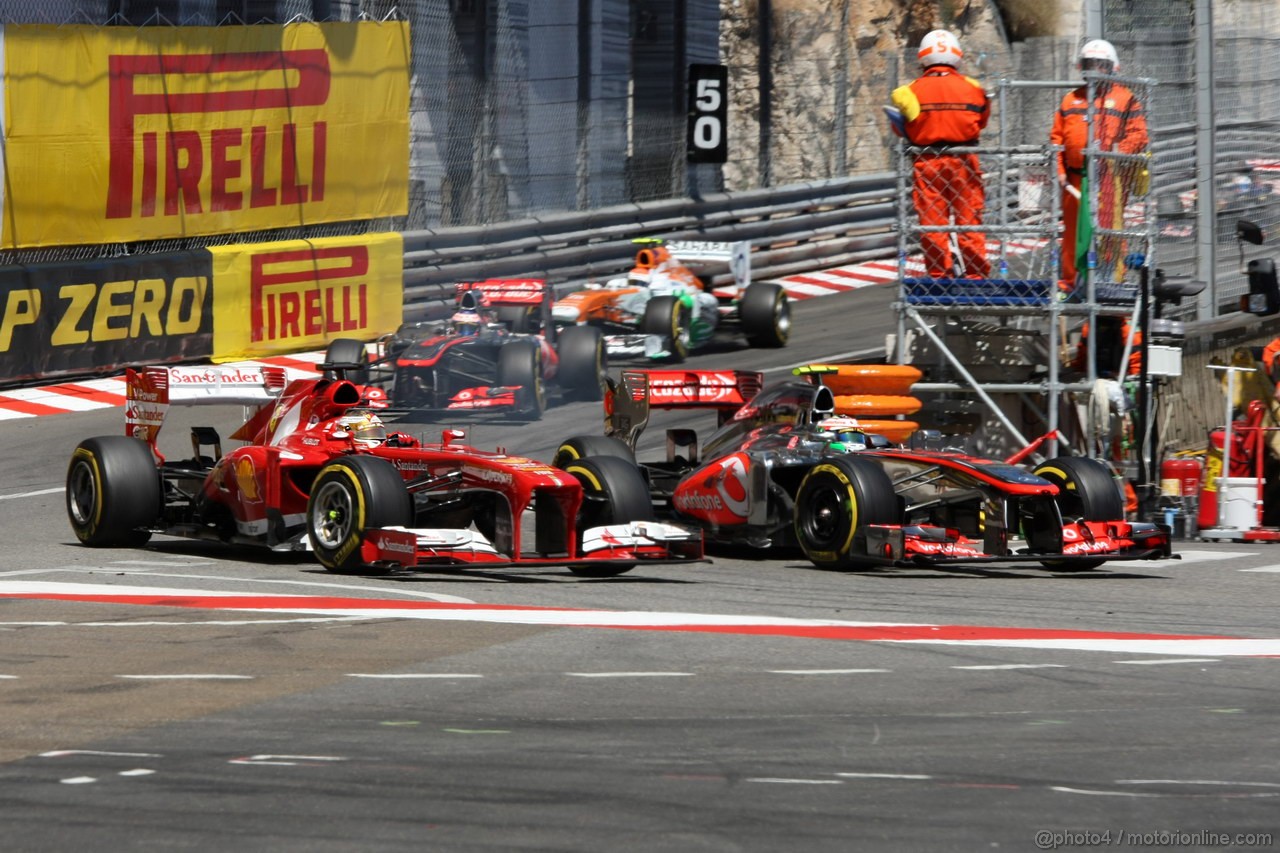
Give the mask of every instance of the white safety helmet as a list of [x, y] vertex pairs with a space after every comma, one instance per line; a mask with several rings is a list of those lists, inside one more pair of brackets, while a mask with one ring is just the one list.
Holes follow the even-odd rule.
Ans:
[[925, 68], [939, 64], [957, 67], [964, 55], [958, 40], [952, 33], [946, 30], [938, 29], [930, 32], [922, 39], [917, 56], [921, 66]]
[[1077, 65], [1080, 70], [1093, 70], [1105, 73], [1112, 73], [1118, 71], [1120, 67], [1116, 50], [1110, 42], [1102, 39], [1095, 39], [1087, 42], [1083, 45], [1080, 51]]

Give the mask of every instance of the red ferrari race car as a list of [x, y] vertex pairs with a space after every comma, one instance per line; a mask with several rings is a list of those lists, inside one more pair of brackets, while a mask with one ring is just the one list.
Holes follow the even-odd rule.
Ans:
[[1084, 570], [1108, 561], [1170, 558], [1172, 536], [1166, 526], [1125, 520], [1123, 493], [1106, 465], [1094, 459], [1062, 456], [1027, 469], [1012, 464], [949, 451], [909, 449], [862, 430], [854, 418], [834, 415], [833, 393], [815, 377], [810, 381], [788, 380], [762, 389], [762, 374], [742, 371], [635, 370], [622, 372], [620, 385], [606, 398], [607, 435], [570, 437], [557, 451], [556, 462], [612, 454], [631, 460], [652, 409], [708, 409], [717, 412], [719, 428], [700, 445], [693, 429], [668, 429], [665, 459], [641, 462], [659, 518], [702, 527], [711, 542], [759, 547], [798, 547], [815, 566], [834, 569], [1034, 561], [1057, 570]]
[[[280, 551], [310, 551], [331, 572], [372, 568], [454, 566], [565, 566], [582, 577], [617, 576], [638, 564], [702, 560], [702, 535], [698, 530], [655, 520], [644, 481], [635, 466], [615, 458], [581, 458], [559, 469], [534, 460], [468, 447], [462, 430], [444, 430], [441, 442], [426, 444], [404, 434], [389, 434], [375, 412], [361, 408], [361, 388], [342, 377], [345, 365], [321, 364], [328, 377], [287, 380], [283, 369], [266, 367], [155, 367], [127, 373], [126, 433], [85, 439], [74, 451], [67, 472], [66, 501], [71, 527], [80, 541], [89, 546], [142, 545], [155, 533], [261, 546]], [[164, 458], [156, 441], [171, 405], [245, 403], [247, 420], [230, 438], [245, 443], [225, 453], [214, 428], [193, 427], [191, 459]]]
[[372, 355], [362, 341], [338, 338], [330, 343], [326, 355], [327, 362], [362, 365], [348, 376], [354, 381], [381, 389], [369, 402], [387, 410], [388, 417], [403, 421], [433, 420], [443, 414], [495, 415], [533, 420], [541, 416], [552, 394], [565, 401], [602, 399], [607, 375], [607, 358], [603, 334], [595, 328], [579, 327], [557, 330], [551, 322], [551, 292], [544, 281], [535, 279], [497, 279], [456, 285], [457, 310], [448, 320], [407, 324], [375, 344]]

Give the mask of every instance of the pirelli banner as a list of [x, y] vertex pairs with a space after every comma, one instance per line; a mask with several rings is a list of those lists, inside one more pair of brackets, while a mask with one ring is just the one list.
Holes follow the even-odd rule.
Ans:
[[310, 224], [404, 215], [407, 211], [409, 135], [409, 30], [407, 22], [367, 22], [213, 27], [118, 27], [9, 25], [3, 28], [4, 80], [4, 217], [0, 248], [124, 242], [242, 232]]
[[0, 381], [6, 382], [119, 370], [128, 365], [179, 362], [208, 356], [212, 345], [213, 323], [210, 255], [199, 251], [128, 257], [89, 262], [38, 264], [0, 267]]
[[324, 347], [330, 340], [340, 337], [370, 340], [395, 330], [403, 320], [403, 241], [398, 233], [353, 236], [210, 248], [215, 292], [213, 354], [214, 361], [229, 361]]

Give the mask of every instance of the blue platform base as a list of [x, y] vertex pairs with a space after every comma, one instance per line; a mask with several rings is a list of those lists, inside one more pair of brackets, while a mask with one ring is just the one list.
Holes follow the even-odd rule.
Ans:
[[908, 304], [922, 305], [991, 306], [1031, 306], [1048, 304], [1055, 295], [1056, 284], [1053, 280], [938, 278], [904, 278], [903, 282], [905, 297]]

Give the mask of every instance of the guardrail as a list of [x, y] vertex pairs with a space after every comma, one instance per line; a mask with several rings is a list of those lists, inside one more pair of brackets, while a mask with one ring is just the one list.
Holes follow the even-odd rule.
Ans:
[[[434, 319], [448, 310], [455, 282], [494, 277], [545, 278], [560, 294], [581, 286], [582, 282], [621, 275], [633, 265], [636, 237], [661, 237], [672, 240], [751, 241], [752, 278], [758, 280], [893, 256], [896, 250], [896, 177], [890, 172], [766, 189], [615, 206], [578, 213], [560, 213], [491, 225], [405, 232], [405, 320]], [[715, 286], [731, 282], [728, 268], [713, 277]]]

